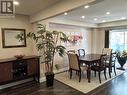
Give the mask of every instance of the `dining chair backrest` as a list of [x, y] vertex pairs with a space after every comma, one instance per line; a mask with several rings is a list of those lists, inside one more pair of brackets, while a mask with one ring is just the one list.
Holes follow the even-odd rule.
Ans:
[[85, 49], [78, 49], [78, 53], [80, 57], [85, 56]]
[[106, 54], [108, 64], [109, 63], [111, 63], [112, 53], [112, 49], [108, 48], [103, 48], [102, 53], [102, 54]]
[[117, 54], [115, 51], [113, 54], [112, 52], [112, 63], [115, 63], [116, 62]]
[[106, 62], [107, 58], [106, 54], [102, 54], [100, 57], [99, 63], [99, 67], [105, 67]]
[[80, 66], [78, 58], [78, 55], [76, 54], [70, 53], [66, 53], [68, 54], [69, 62], [69, 68], [77, 70], [80, 70]]
[[68, 50], [67, 53], [75, 53], [75, 50]]
[[108, 48], [103, 48], [102, 53], [102, 54], [111, 55], [112, 51], [112, 49]]

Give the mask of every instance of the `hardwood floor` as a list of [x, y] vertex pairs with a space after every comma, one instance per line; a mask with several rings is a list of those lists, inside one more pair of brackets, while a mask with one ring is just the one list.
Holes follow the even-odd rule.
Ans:
[[38, 84], [34, 82], [30, 82], [25, 84], [20, 85], [5, 89], [0, 91], [0, 95], [85, 95], [80, 92], [72, 88], [70, 88], [70, 87], [63, 84], [55, 80], [54, 83], [54, 87], [48, 87], [47, 89], [46, 84], [45, 82], [41, 84]]
[[[0, 91], [0, 95], [86, 95], [82, 93], [66, 85], [65, 85], [62, 83], [55, 80], [54, 87], [47, 88], [45, 85], [45, 82], [40, 84], [34, 83], [36, 82], [31, 82], [19, 85], [9, 88], [5, 89]], [[124, 74], [117, 77], [111, 81], [94, 90], [87, 94], [88, 95], [127, 95], [127, 72], [124, 73]]]
[[101, 89], [95, 89], [92, 94], [89, 95], [127, 95], [127, 72], [125, 72], [125, 73], [117, 77], [111, 81], [104, 85], [99, 88]]

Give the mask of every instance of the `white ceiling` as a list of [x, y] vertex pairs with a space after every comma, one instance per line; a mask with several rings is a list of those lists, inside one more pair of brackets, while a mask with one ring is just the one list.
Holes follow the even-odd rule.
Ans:
[[[86, 9], [83, 7], [81, 7], [70, 12], [68, 12], [68, 15], [64, 16], [66, 15], [62, 14], [59, 16], [57, 17], [60, 18], [73, 20], [82, 21], [94, 23], [102, 23], [102, 20], [106, 20], [106, 22], [121, 20], [121, 17], [125, 17], [127, 20], [127, 0], [101, 0], [103, 1], [99, 0], [102, 2], [98, 2], [95, 4], [91, 4], [89, 8], [87, 9]], [[106, 15], [107, 10], [108, 12], [112, 12], [111, 13], [110, 15]], [[98, 19], [97, 21], [92, 20], [95, 18], [99, 18]], [[82, 19], [81, 16], [85, 16], [85, 19]]]
[[15, 0], [18, 1], [20, 5], [18, 6], [16, 6], [15, 11], [16, 9], [16, 14], [19, 14], [30, 15], [34, 14], [40, 11], [41, 10], [45, 10], [43, 9], [47, 8], [60, 1], [61, 0]]

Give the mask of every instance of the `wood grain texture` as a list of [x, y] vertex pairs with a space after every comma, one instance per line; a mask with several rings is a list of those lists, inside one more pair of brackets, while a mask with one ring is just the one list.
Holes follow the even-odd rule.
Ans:
[[37, 74], [38, 72], [38, 59], [32, 58], [34, 59], [27, 60], [27, 64], [28, 74], [29, 75]]
[[7, 81], [12, 80], [13, 77], [12, 72], [12, 63], [10, 62], [6, 62], [8, 63], [4, 63], [2, 64], [1, 62], [0, 67], [0, 83], [3, 82]]

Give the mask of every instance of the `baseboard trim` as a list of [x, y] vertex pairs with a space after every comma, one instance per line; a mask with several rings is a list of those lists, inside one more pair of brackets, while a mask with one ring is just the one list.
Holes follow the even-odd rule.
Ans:
[[10, 87], [21, 84], [27, 82], [32, 81], [34, 79], [32, 78], [28, 78], [30, 79], [26, 79], [14, 82], [2, 85], [0, 85], [0, 89], [4, 89]]

